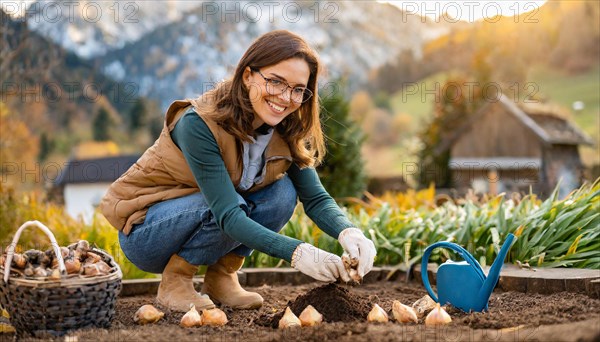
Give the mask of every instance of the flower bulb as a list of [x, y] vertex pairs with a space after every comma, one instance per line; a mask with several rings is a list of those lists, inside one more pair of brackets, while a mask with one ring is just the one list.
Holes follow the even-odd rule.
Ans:
[[160, 311], [151, 305], [144, 305], [139, 308], [136, 312], [134, 316], [134, 321], [142, 325], [149, 323], [154, 323], [161, 319], [164, 315], [164, 313]]
[[308, 305], [302, 312], [298, 317], [300, 321], [302, 326], [312, 326], [317, 325], [321, 323], [323, 319], [323, 315], [318, 312], [312, 305]]
[[434, 325], [442, 325], [447, 324], [451, 322], [451, 318], [450, 316], [438, 303], [434, 309], [428, 314], [425, 320], [425, 324], [429, 326]]
[[386, 312], [377, 304], [374, 304], [373, 308], [372, 309], [369, 313], [367, 317], [367, 321], [370, 322], [382, 322], [380, 323], [388, 322], [388, 316]]
[[436, 307], [437, 303], [428, 295], [425, 295], [414, 303], [413, 302], [412, 307], [416, 313], [418, 318], [420, 319], [422, 318], [432, 310]]
[[289, 307], [287, 307], [283, 316], [280, 320], [279, 323], [279, 329], [285, 329], [293, 327], [299, 327], [302, 325], [300, 319], [291, 311]]
[[405, 323], [411, 322], [418, 323], [418, 319], [415, 310], [411, 307], [407, 306], [396, 300], [392, 303], [392, 312], [394, 317], [398, 322]]
[[221, 310], [217, 308], [209, 309], [202, 310], [202, 325], [217, 326], [221, 326], [225, 325], [228, 321], [226, 314]]
[[194, 304], [190, 304], [190, 309], [182, 318], [180, 322], [180, 325], [187, 328], [192, 327], [198, 326], [202, 325], [202, 318], [196, 309]]

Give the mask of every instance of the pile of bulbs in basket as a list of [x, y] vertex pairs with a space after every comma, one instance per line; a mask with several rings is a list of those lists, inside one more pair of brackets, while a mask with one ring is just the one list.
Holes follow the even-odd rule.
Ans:
[[[65, 265], [67, 275], [99, 276], [110, 274], [112, 269], [102, 256], [93, 252], [88, 241], [81, 240], [66, 247], [60, 247], [60, 251]], [[11, 271], [22, 275], [26, 278], [39, 279], [58, 280], [62, 278], [59, 270], [59, 262], [55, 255], [54, 249], [50, 249], [44, 252], [32, 249], [22, 253], [14, 253], [11, 265]], [[0, 265], [4, 265], [6, 256], [4, 254], [0, 259]]]

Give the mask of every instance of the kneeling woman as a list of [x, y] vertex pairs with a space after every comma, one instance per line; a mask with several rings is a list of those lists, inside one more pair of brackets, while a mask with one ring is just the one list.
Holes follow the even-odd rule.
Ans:
[[[199, 309], [214, 307], [214, 302], [240, 309], [259, 308], [263, 301], [261, 295], [241, 289], [236, 272], [254, 249], [290, 262], [295, 269], [320, 281], [331, 282], [339, 278], [346, 282], [350, 279], [340, 257], [298, 240], [277, 233], [289, 221], [299, 197], [308, 216], [325, 232], [338, 240], [346, 252], [359, 260], [358, 273], [362, 276], [371, 270], [376, 252], [373, 243], [350, 222], [321, 184], [314, 167], [322, 160], [324, 153], [324, 140], [320, 122], [317, 89], [319, 63], [317, 55], [302, 38], [288, 31], [279, 30], [268, 33], [258, 38], [243, 55], [232, 79], [223, 82], [197, 99], [173, 102], [167, 111], [163, 130], [159, 138], [126, 173], [111, 185], [101, 204], [102, 213], [119, 232], [120, 245], [128, 259], [143, 271], [163, 274], [157, 296], [158, 303], [176, 311], [187, 311], [191, 302]], [[200, 265], [208, 265], [201, 294], [194, 290], [192, 279]]]

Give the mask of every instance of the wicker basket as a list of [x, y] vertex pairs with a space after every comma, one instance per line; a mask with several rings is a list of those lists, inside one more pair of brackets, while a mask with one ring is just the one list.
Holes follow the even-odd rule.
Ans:
[[[96, 248], [90, 249], [95, 253], [99, 254], [106, 263], [112, 268], [109, 274], [100, 276], [66, 275], [64, 262], [61, 255], [59, 247], [51, 231], [39, 221], [28, 221], [20, 227], [7, 251], [7, 259], [5, 265], [0, 265], [0, 303], [9, 313], [11, 322], [20, 336], [26, 333], [38, 336], [48, 334], [56, 336], [61, 336], [72, 330], [90, 327], [109, 328], [115, 312], [116, 299], [121, 289], [122, 272], [119, 266], [109, 254]], [[20, 234], [26, 227], [37, 227], [44, 231], [49, 238], [59, 263], [59, 269], [63, 275], [60, 280], [39, 280], [14, 277], [8, 279], [12, 272], [8, 272]]]

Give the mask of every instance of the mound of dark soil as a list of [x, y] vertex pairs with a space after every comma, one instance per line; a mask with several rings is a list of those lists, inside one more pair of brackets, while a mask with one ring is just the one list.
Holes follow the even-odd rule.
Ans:
[[[340, 322], [365, 321], [372, 305], [370, 299], [353, 293], [347, 289], [334, 284], [329, 284], [311, 290], [305, 294], [299, 296], [292, 302], [288, 302], [288, 306], [297, 317], [308, 305], [312, 305], [316, 310], [322, 314], [324, 322]], [[283, 311], [274, 315], [269, 315], [261, 316], [256, 322], [257, 324], [277, 328], [279, 320], [283, 317]]]

